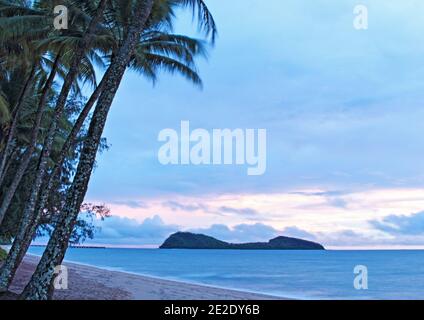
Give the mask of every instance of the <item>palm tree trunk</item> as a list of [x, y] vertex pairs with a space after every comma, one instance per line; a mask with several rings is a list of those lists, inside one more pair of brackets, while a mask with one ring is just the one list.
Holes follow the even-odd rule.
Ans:
[[38, 224], [38, 217], [34, 217], [38, 197], [47, 169], [48, 162], [57, 128], [57, 125], [63, 113], [69, 93], [78, 74], [79, 70], [79, 65], [87, 50], [91, 43], [91, 39], [97, 26], [103, 19], [103, 14], [106, 7], [107, 0], [101, 0], [96, 11], [96, 15], [91, 21], [84, 35], [79, 43], [68, 73], [65, 79], [59, 96], [56, 105], [52, 121], [49, 127], [42, 151], [34, 182], [29, 199], [24, 209], [23, 216], [20, 222], [20, 229], [14, 241], [5, 263], [0, 270], [0, 292], [7, 290], [20, 263], [27, 250]]
[[22, 108], [24, 102], [30, 91], [32, 82], [36, 71], [35, 63], [32, 68], [25, 84], [22, 90], [19, 98], [16, 105], [13, 110], [12, 113], [13, 118], [11, 126], [7, 134], [7, 139], [6, 143], [5, 148], [1, 154], [0, 159], [0, 188], [2, 184], [6, 175], [5, 168], [8, 156], [13, 145], [13, 142], [17, 126], [20, 116], [20, 112]]
[[[79, 115], [67, 139], [62, 147], [59, 157], [53, 168], [52, 172], [48, 179], [46, 186], [42, 191], [37, 204], [38, 210], [35, 220], [36, 219], [37, 225], [41, 217], [43, 208], [44, 208], [50, 194], [52, 192], [55, 180], [60, 177], [62, 167], [68, 153], [72, 148], [76, 146], [76, 141], [77, 137], [81, 130], [84, 123], [96, 101], [97, 101], [104, 87], [106, 81], [105, 81], [108, 77], [107, 72], [100, 83], [95, 90]], [[1, 272], [0, 277], [1, 279]]]
[[92, 36], [95, 32], [97, 26], [103, 19], [103, 14], [108, 0], [101, 0], [96, 11], [96, 15], [91, 21], [86, 31], [78, 45], [69, 70], [64, 82], [56, 104], [54, 115], [45, 140], [34, 184], [31, 193], [30, 198], [24, 212], [24, 219], [33, 215], [41, 186], [47, 170], [47, 166], [57, 129], [57, 125], [63, 113], [69, 93], [70, 93], [72, 86], [78, 75], [80, 63], [92, 41]]
[[11, 149], [10, 155], [11, 156], [9, 156], [4, 169], [6, 175], [10, 167], [14, 161], [16, 157], [18, 154], [18, 149], [20, 148], [14, 147], [12, 151]]
[[3, 198], [0, 208], [0, 224], [1, 224], [17, 189], [26, 170], [31, 160], [31, 158], [35, 150], [39, 132], [40, 126], [46, 103], [49, 92], [52, 86], [58, 70], [60, 57], [60, 52], [56, 57], [49, 76], [43, 88], [39, 102], [36, 112], [36, 117], [32, 131], [29, 145], [25, 151], [23, 155], [13, 180], [6, 193]]
[[88, 185], [103, 131], [109, 110], [120, 84], [131, 57], [144, 26], [150, 14], [154, 0], [146, 0], [144, 1], [138, 1], [134, 11], [132, 24], [129, 28], [125, 41], [119, 51], [114, 64], [110, 66], [110, 75], [107, 80], [103, 91], [100, 97], [93, 115], [81, 155], [76, 174], [73, 183], [68, 192], [67, 201], [62, 216], [51, 237], [38, 266], [31, 279], [21, 295], [21, 299], [38, 300], [43, 300], [51, 298], [51, 287], [54, 276], [55, 267], [61, 264], [68, 246], [71, 235], [87, 190]]
[[107, 75], [106, 73], [102, 80], [95, 90], [87, 103], [83, 109], [74, 125], [72, 130], [62, 148], [59, 158], [52, 171], [52, 174], [48, 177], [47, 187], [43, 189], [40, 196], [36, 207], [36, 211], [31, 220], [27, 224], [21, 223], [17, 234], [5, 262], [0, 269], [0, 292], [4, 292], [7, 291], [15, 275], [17, 268], [18, 268], [30, 245], [39, 223], [46, 203], [51, 192], [56, 178], [60, 175], [63, 163], [71, 147], [75, 145], [75, 141], [90, 111], [97, 100], [104, 86]]

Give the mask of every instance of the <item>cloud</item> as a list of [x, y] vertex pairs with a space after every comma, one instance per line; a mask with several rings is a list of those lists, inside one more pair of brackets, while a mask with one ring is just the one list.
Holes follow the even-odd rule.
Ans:
[[316, 239], [316, 236], [304, 230], [294, 227], [288, 227], [281, 231], [267, 225], [260, 223], [254, 224], [241, 224], [231, 227], [221, 224], [215, 224], [208, 228], [190, 229], [191, 232], [206, 234], [215, 238], [229, 242], [237, 243], [248, 242], [266, 242], [273, 238], [280, 236], [284, 236], [300, 238], [310, 240]]
[[317, 233], [316, 238], [320, 240], [318, 241], [326, 246], [339, 247], [351, 247], [376, 246], [381, 245], [386, 243], [384, 239], [376, 239], [369, 235], [365, 235], [349, 229], [328, 233]]
[[[210, 1], [211, 10], [220, 22], [220, 42], [212, 53], [213, 63], [199, 64], [207, 87], [200, 93], [179, 79], [164, 75], [154, 91], [135, 74], [127, 74], [120, 89], [120, 94], [111, 113], [105, 134], [114, 146], [99, 159], [99, 165], [89, 191], [92, 198], [101, 199], [139, 194], [156, 196], [166, 193], [179, 193], [185, 195], [232, 192], [278, 192], [299, 187], [320, 187], [353, 188], [374, 185], [378, 187], [396, 187], [400, 181], [405, 186], [422, 186], [423, 165], [420, 161], [424, 155], [420, 140], [423, 133], [424, 108], [422, 109], [424, 69], [421, 62], [424, 48], [420, 33], [423, 23], [420, 14], [424, 8], [424, 2], [414, 1], [412, 6], [386, 1], [365, 1], [372, 11], [375, 24], [366, 32], [359, 32], [352, 27], [352, 1], [336, 1], [330, 6], [326, 0], [309, 1], [289, 0], [252, 1], [234, 0], [221, 5], [219, 1]], [[212, 130], [218, 128], [266, 128], [269, 133], [267, 175], [253, 180], [235, 166], [162, 166], [157, 160], [157, 133], [164, 128], [177, 128], [182, 119], [189, 120], [194, 126]], [[240, 10], [257, 13], [239, 21], [225, 19], [229, 13], [240, 14]], [[247, 53], [237, 59], [227, 59], [235, 50]], [[140, 101], [149, 101], [151, 108], [139, 108]], [[380, 39], [379, 46], [375, 46], [375, 39]], [[252, 40], [256, 44], [253, 51], [251, 47]], [[371, 174], [378, 171], [383, 174], [379, 175]], [[144, 120], [140, 127], [140, 117]]]
[[293, 237], [297, 238], [301, 238], [307, 240], [316, 240], [316, 236], [313, 234], [304, 230], [298, 228], [294, 226], [290, 227], [285, 228], [282, 234], [285, 236]]
[[246, 242], [250, 242], [267, 241], [282, 234], [279, 231], [270, 226], [259, 223], [251, 225], [247, 224], [240, 224], [235, 226], [231, 228], [225, 225], [221, 224], [215, 224], [208, 228], [193, 229], [189, 230], [191, 232], [205, 234], [216, 238], [224, 241], [236, 243]]
[[99, 228], [94, 240], [86, 242], [90, 244], [98, 244], [143, 246], [148, 245], [159, 246], [171, 234], [178, 231], [186, 231], [208, 235], [224, 241], [235, 243], [252, 242], [264, 242], [279, 236], [293, 237], [318, 242], [327, 247], [391, 247], [420, 246], [424, 245], [424, 211], [409, 216], [405, 215], [391, 215], [378, 220], [372, 220], [368, 222], [372, 229], [362, 230], [345, 229], [326, 232], [312, 232], [293, 225], [279, 229], [262, 223], [249, 224], [243, 223], [230, 226], [223, 224], [214, 224], [208, 227], [200, 228], [187, 228], [174, 224], [166, 224], [159, 215], [147, 218], [141, 222], [128, 218], [113, 216], [102, 221], [96, 219], [96, 224]]
[[175, 225], [165, 224], [159, 216], [157, 215], [146, 219], [141, 223], [135, 220], [127, 218], [123, 218], [115, 216], [108, 218], [103, 221], [97, 220], [96, 224], [99, 228], [94, 240], [90, 241], [90, 243], [96, 243], [116, 245], [135, 245], [139, 246], [157, 244], [161, 243], [171, 234], [179, 230], [179, 227]]
[[328, 199], [328, 204], [334, 207], [341, 208], [346, 208], [348, 206], [348, 202], [342, 198], [338, 197], [333, 197]]
[[335, 191], [330, 190], [328, 191], [299, 191], [289, 192], [289, 194], [299, 195], [308, 196], [316, 196], [331, 197], [344, 195], [349, 193], [345, 191]]
[[203, 205], [199, 204], [193, 204], [185, 205], [187, 204], [182, 204], [176, 201], [165, 201], [167, 202], [163, 202], [162, 205], [171, 209], [175, 211], [179, 210], [192, 212], [201, 210], [208, 211], [207, 207]]
[[369, 223], [375, 228], [386, 233], [393, 235], [424, 236], [424, 211], [408, 216], [404, 215], [391, 215], [386, 217], [381, 220], [373, 220]]
[[148, 208], [148, 205], [145, 203], [141, 201], [137, 200], [116, 200], [110, 202], [111, 204], [122, 205], [126, 206], [130, 208], [135, 209], [144, 208], [142, 209]]
[[220, 215], [232, 215], [236, 216], [237, 215], [247, 217], [257, 217], [260, 215], [258, 211], [252, 208], [238, 208], [227, 206], [223, 206], [215, 207], [212, 205], [198, 204], [200, 203], [185, 204], [177, 201], [171, 200], [173, 201], [166, 201], [162, 203], [162, 206], [169, 208], [174, 211], [180, 211], [193, 212], [200, 211], [204, 213], [208, 213]]
[[234, 214], [246, 216], [255, 216], [259, 214], [256, 210], [249, 208], [235, 208], [224, 206], [220, 207], [219, 210], [220, 212]]
[[331, 191], [301, 191], [291, 192], [288, 194], [310, 197], [321, 197], [325, 200], [325, 204], [330, 206], [333, 207], [345, 209], [348, 205], [349, 204], [347, 200], [342, 197], [349, 195], [349, 191], [333, 191], [329, 190]]
[[[98, 220], [95, 222], [100, 229], [95, 235], [95, 239], [87, 242], [97, 244], [126, 245], [134, 245], [138, 246], [149, 245], [159, 245], [171, 234], [178, 231], [185, 231], [204, 234], [214, 237], [221, 240], [236, 243], [266, 241], [278, 236], [283, 235], [283, 233], [270, 226], [259, 223], [255, 224], [240, 224], [233, 227], [229, 227], [223, 224], [215, 224], [207, 228], [201, 228], [185, 229], [176, 225], [164, 223], [160, 216], [156, 215], [151, 218], [148, 218], [141, 222], [131, 219], [113, 216], [102, 221]], [[308, 233], [297, 230], [299, 234], [305, 235]], [[296, 228], [290, 228], [289, 233]]]
[[103, 221], [97, 220], [95, 224], [100, 228], [96, 235], [94, 240], [88, 242], [92, 243], [118, 245], [134, 245], [138, 246], [149, 245], [159, 245], [171, 234], [178, 231], [185, 231], [204, 234], [214, 237], [221, 240], [235, 243], [250, 242], [264, 242], [281, 235], [296, 237], [312, 240], [316, 237], [308, 232], [295, 227], [289, 227], [282, 231], [261, 223], [251, 224], [239, 224], [232, 227], [222, 224], [215, 224], [206, 228], [196, 228], [186, 229], [176, 225], [165, 223], [160, 216], [156, 215], [141, 222], [132, 219], [113, 216]]

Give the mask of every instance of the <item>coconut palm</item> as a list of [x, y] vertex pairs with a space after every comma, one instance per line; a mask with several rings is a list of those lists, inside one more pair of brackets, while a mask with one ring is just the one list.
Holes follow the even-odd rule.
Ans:
[[106, 8], [107, 0], [99, 0], [97, 9], [85, 32], [77, 43], [76, 49], [73, 55], [71, 65], [62, 85], [60, 94], [57, 101], [54, 115], [50, 126], [48, 130], [47, 137], [44, 143], [42, 153], [37, 171], [36, 177], [28, 204], [24, 212], [24, 219], [23, 224], [26, 226], [31, 220], [35, 210], [39, 194], [40, 189], [48, 167], [47, 166], [57, 128], [58, 122], [64, 111], [67, 99], [73, 85], [81, 70], [80, 66], [86, 55], [87, 51], [91, 50], [92, 40], [95, 36], [95, 33], [100, 23], [103, 23], [104, 13]]
[[[90, 125], [88, 136], [86, 137], [78, 168], [76, 177], [68, 193], [68, 199], [71, 211], [66, 208], [63, 217], [53, 232], [49, 242], [37, 268], [28, 284], [25, 288], [21, 296], [24, 299], [48, 299], [51, 295], [53, 290], [52, 283], [55, 267], [61, 264], [68, 244], [68, 242], [78, 214], [80, 205], [79, 200], [83, 200], [91, 171], [90, 169], [94, 164], [95, 158], [103, 129], [105, 120], [109, 109], [128, 64], [132, 53], [143, 28], [150, 14], [153, 4], [153, 0], [139, 1], [135, 4], [134, 13], [134, 19], [128, 30], [126, 37], [115, 58], [109, 69], [110, 73], [103, 92], [100, 96], [92, 119]], [[73, 209], [78, 204], [78, 210]]]
[[[42, 39], [46, 34], [46, 24], [48, 20], [43, 13], [21, 5], [16, 4], [18, 1], [0, 1], [0, 79], [2, 83], [0, 90], [4, 99], [4, 91], [5, 81], [16, 85], [13, 89], [9, 87], [9, 99], [7, 102], [10, 110], [8, 119], [12, 122], [10, 124], [7, 119], [3, 119], [2, 125], [7, 122], [6, 129], [2, 134], [2, 140], [5, 138], [0, 149], [0, 186], [5, 173], [4, 168], [11, 149], [16, 128], [25, 99], [28, 97], [31, 86], [35, 84], [35, 78], [37, 70], [41, 65], [41, 57], [35, 49], [33, 45], [33, 39]], [[13, 81], [13, 76], [18, 74], [23, 79], [27, 79], [22, 86], [22, 81], [16, 82]]]
[[[137, 47], [130, 63], [130, 67], [155, 82], [158, 70], [163, 69], [172, 73], [178, 72], [197, 85], [201, 84], [200, 78], [193, 68], [194, 56], [204, 53], [203, 45], [200, 41], [186, 37], [177, 35], [168, 35], [161, 32], [149, 32], [141, 40]], [[68, 152], [74, 148], [77, 136], [88, 114], [101, 92], [107, 75], [93, 93], [90, 99], [80, 114], [72, 130], [62, 148], [58, 159], [52, 170], [52, 174], [48, 177], [48, 181], [42, 189], [37, 207], [37, 211], [33, 216], [30, 222], [21, 225], [18, 235], [15, 240], [11, 251], [6, 262], [0, 271], [0, 288], [6, 290], [10, 283], [18, 266], [28, 248], [42, 216], [45, 205], [57, 179], [61, 171], [63, 163], [67, 156]], [[160, 52], [168, 53], [166, 55], [160, 54]]]
[[[200, 41], [183, 36], [166, 34], [162, 32], [157, 31], [153, 32], [146, 32], [142, 37], [136, 48], [134, 56], [131, 59], [131, 68], [135, 69], [155, 81], [156, 77], [156, 70], [159, 68], [166, 69], [171, 72], [178, 71], [194, 82], [200, 85], [200, 79], [194, 70], [190, 68], [193, 63], [193, 56], [204, 53], [203, 45]], [[96, 89], [80, 116], [67, 142], [62, 149], [62, 155], [61, 159], [65, 158], [67, 151], [71, 146], [84, 121], [100, 93], [102, 85], [106, 81], [102, 81], [100, 86]], [[151, 29], [159, 24], [165, 24], [168, 20], [171, 10], [163, 10], [161, 7], [154, 15], [155, 20], [151, 19], [148, 23]], [[50, 187], [61, 166], [61, 161], [58, 161], [49, 180]], [[114, 27], [116, 37], [115, 41], [120, 43], [118, 28]], [[50, 188], [48, 187], [42, 192], [48, 196]], [[45, 200], [40, 202], [39, 207], [41, 211]], [[40, 199], [46, 199], [43, 195]], [[121, 21], [124, 19], [120, 18], [117, 20]], [[174, 55], [178, 60], [173, 58]]]
[[39, 193], [47, 168], [48, 161], [52, 148], [53, 143], [57, 128], [58, 122], [62, 115], [65, 107], [68, 96], [76, 79], [81, 70], [80, 66], [90, 46], [92, 37], [98, 25], [103, 20], [103, 13], [105, 9], [107, 0], [100, 0], [96, 14], [90, 23], [87, 30], [79, 42], [72, 58], [72, 61], [67, 74], [62, 85], [60, 93], [57, 100], [54, 114], [51, 121], [51, 124], [48, 130], [46, 140], [44, 141], [42, 154], [40, 160], [30, 198], [25, 209], [22, 223], [24, 226], [28, 224], [34, 212]]
[[[0, 281], [0, 290], [6, 289], [10, 283], [10, 280], [13, 276], [17, 266], [22, 259], [21, 254], [26, 252], [25, 242], [28, 227], [32, 220], [35, 209], [39, 191], [43, 182], [52, 150], [53, 144], [57, 131], [58, 123], [63, 114], [68, 96], [73, 86], [81, 71], [81, 61], [84, 61], [85, 55], [91, 44], [91, 39], [99, 24], [102, 20], [107, 1], [105, 0], [100, 0], [98, 6], [97, 10], [86, 31], [78, 42], [75, 50], [72, 56], [71, 62], [61, 88], [43, 146], [31, 192], [22, 216], [20, 229], [14, 241], [12, 249], [9, 254], [6, 262], [2, 269], [2, 275]], [[22, 178], [29, 165], [36, 146], [37, 139], [48, 91], [52, 87], [59, 65], [59, 61], [63, 58], [63, 51], [66, 45], [61, 43], [61, 48], [55, 60], [54, 67], [45, 86], [38, 106], [36, 119], [30, 144], [24, 154], [20, 165], [10, 186], [7, 191], [0, 208], [0, 224], [3, 219]], [[25, 249], [21, 249], [23, 245]]]
[[[152, 11], [155, 2], [151, 0], [144, 1], [134, 1], [130, 23], [121, 29], [124, 39], [116, 53], [112, 58], [112, 62], [106, 74], [107, 78], [104, 88], [97, 103], [83, 147], [75, 177], [67, 195], [67, 201], [61, 219], [53, 232], [49, 242], [37, 268], [30, 281], [22, 293], [22, 299], [46, 299], [50, 297], [52, 292], [52, 282], [55, 266], [60, 265], [68, 246], [68, 242], [80, 210], [95, 161], [96, 154], [100, 145], [101, 137], [110, 108], [123, 76], [128, 66], [132, 63], [142, 69], [149, 70], [154, 65], [161, 65], [169, 68], [171, 60], [160, 59], [157, 55], [155, 62], [151, 64], [138, 62], [133, 59], [137, 52], [142, 53], [137, 46], [141, 35], [148, 25], [147, 23]], [[199, 0], [168, 1], [173, 5], [191, 6], [197, 9], [199, 13], [201, 27], [214, 38], [216, 31], [215, 25], [212, 17], [203, 1]], [[173, 64], [175, 70], [182, 66], [178, 64]]]
[[[98, 10], [95, 16], [91, 21], [86, 32], [84, 32], [80, 40], [76, 42], [76, 47], [71, 56], [71, 61], [64, 80], [61, 91], [57, 99], [56, 110], [52, 120], [43, 150], [43, 154], [38, 171], [39, 173], [34, 183], [34, 188], [28, 203], [29, 216], [34, 209], [42, 179], [43, 179], [52, 143], [56, 132], [57, 122], [63, 113], [67, 98], [71, 90], [75, 84], [75, 81], [81, 71], [85, 74], [93, 73], [93, 68], [89, 67], [82, 71], [82, 66], [90, 66], [90, 62], [84, 57], [90, 45], [92, 35], [103, 18], [103, 13], [107, 0], [100, 0]], [[0, 224], [3, 219], [24, 174], [27, 169], [35, 149], [38, 135], [41, 118], [44, 111], [46, 96], [54, 82], [60, 61], [66, 57], [64, 50], [69, 41], [67, 37], [59, 37], [65, 39], [64, 43], [61, 43], [59, 51], [61, 55], [56, 60], [55, 68], [51, 72], [40, 99], [38, 110], [38, 115], [33, 130], [31, 141], [22, 159], [21, 164], [15, 175], [15, 178], [3, 198], [0, 208]], [[37, 47], [43, 49], [43, 43]], [[39, 5], [45, 3], [41, 1]], [[71, 36], [72, 41], [75, 38]]]

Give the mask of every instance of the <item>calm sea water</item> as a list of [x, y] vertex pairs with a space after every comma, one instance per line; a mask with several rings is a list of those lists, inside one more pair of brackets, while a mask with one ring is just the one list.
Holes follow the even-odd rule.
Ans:
[[[147, 249], [69, 249], [65, 260], [105, 268], [158, 277], [189, 282], [295, 298], [308, 299], [424, 299], [424, 251], [257, 251], [219, 250], [169, 250]], [[353, 285], [354, 275], [353, 270], [356, 265], [365, 265], [368, 269], [368, 290], [357, 291]], [[40, 255], [44, 248], [31, 247], [30, 253]]]

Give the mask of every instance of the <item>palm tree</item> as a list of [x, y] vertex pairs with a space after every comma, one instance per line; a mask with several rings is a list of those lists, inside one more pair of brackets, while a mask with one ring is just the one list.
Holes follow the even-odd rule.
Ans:
[[56, 104], [54, 115], [47, 133], [47, 137], [45, 141], [36, 176], [29, 201], [25, 209], [22, 223], [24, 226], [28, 224], [35, 210], [35, 207], [38, 196], [47, 168], [48, 160], [50, 156], [58, 122], [64, 111], [67, 99], [73, 84], [77, 77], [80, 70], [80, 64], [90, 46], [90, 41], [98, 25], [103, 20], [103, 13], [106, 6], [107, 0], [100, 0], [96, 14], [93, 18], [85, 34], [79, 42], [73, 57], [70, 67], [66, 76]]
[[[27, 203], [24, 209], [24, 214], [21, 219], [19, 228], [10, 251], [5, 262], [0, 269], [0, 292], [7, 291], [15, 274], [18, 267], [22, 261], [36, 232], [43, 215], [50, 194], [54, 189], [56, 183], [59, 176], [62, 171], [62, 167], [72, 147], [76, 145], [78, 135], [81, 130], [85, 120], [103, 88], [104, 80], [97, 87], [89, 100], [81, 112], [64, 144], [60, 148], [59, 156], [54, 166], [50, 175], [47, 179], [41, 194], [38, 202], [33, 212], [29, 212]], [[39, 165], [36, 176], [39, 178]], [[33, 189], [30, 195], [33, 196]]]
[[[10, 127], [1, 132], [0, 141], [2, 141], [3, 137], [7, 137], [3, 147], [0, 147], [1, 152], [0, 161], [0, 184], [1, 186], [5, 171], [5, 165], [11, 149], [15, 132], [19, 119], [21, 110], [25, 101], [28, 97], [32, 88], [31, 87], [34, 83], [36, 72], [36, 67], [34, 63], [30, 69], [29, 73], [18, 69], [13, 73], [21, 79], [26, 77], [27, 79], [17, 95], [16, 90], [12, 90], [9, 95], [5, 93], [2, 87], [5, 85], [4, 80], [9, 84], [17, 84], [16, 78], [12, 76], [9, 81], [4, 78], [1, 79], [0, 104], [0, 113], [2, 116], [0, 122], [0, 126]], [[9, 104], [9, 100], [13, 100], [12, 96], [16, 96], [20, 97], [17, 100], [14, 108]]]
[[[112, 61], [107, 72], [107, 78], [104, 89], [101, 94], [97, 103], [83, 147], [75, 177], [67, 195], [67, 200], [60, 220], [57, 224], [38, 266], [30, 281], [24, 290], [21, 297], [25, 299], [48, 299], [52, 293], [52, 283], [55, 266], [60, 265], [64, 257], [72, 231], [79, 213], [80, 208], [85, 196], [98, 149], [108, 113], [125, 71], [129, 64], [133, 62], [136, 67], [147, 69], [157, 63], [166, 67], [171, 65], [165, 59], [156, 59], [156, 63], [138, 63], [133, 59], [138, 50], [137, 46], [141, 35], [146, 26], [154, 4], [153, 0], [145, 1], [135, 1], [132, 16], [131, 23], [123, 29], [124, 39]], [[212, 17], [203, 1], [199, 0], [168, 1], [174, 5], [190, 5], [198, 9], [202, 18], [200, 22], [205, 29], [207, 34], [211, 34], [214, 40], [216, 29]], [[174, 70], [180, 68], [179, 64], [174, 64]]]
[[[86, 31], [79, 42], [73, 55], [72, 60], [60, 92], [43, 147], [31, 193], [24, 210], [22, 218], [20, 223], [21, 227], [13, 243], [12, 249], [9, 253], [6, 263], [3, 265], [0, 280], [0, 290], [3, 291], [7, 289], [14, 274], [27, 249], [26, 241], [27, 237], [27, 232], [32, 221], [40, 189], [45, 176], [55, 136], [58, 123], [63, 113], [68, 96], [77, 77], [81, 69], [80, 65], [85, 56], [86, 52], [90, 46], [92, 36], [95, 32], [98, 25], [103, 19], [103, 13], [106, 7], [107, 0], [100, 0], [97, 10]], [[32, 155], [35, 150], [38, 133], [41, 122], [41, 118], [46, 101], [47, 92], [51, 87], [56, 74], [58, 65], [62, 55], [58, 54], [55, 63], [54, 68], [46, 84], [37, 112], [37, 118], [30, 146], [27, 149], [13, 181], [4, 198], [0, 210], [0, 224], [9, 206], [23, 176], [30, 162]], [[62, 45], [61, 53], [65, 46]]]
[[[162, 32], [147, 32], [142, 38], [135, 51], [130, 63], [130, 67], [140, 73], [155, 81], [157, 70], [161, 68], [173, 73], [178, 72], [194, 83], [200, 85], [201, 81], [195, 70], [193, 69], [194, 57], [199, 54], [204, 54], [203, 42], [188, 37], [177, 35], [169, 35]], [[75, 145], [76, 139], [87, 116], [101, 92], [107, 75], [95, 90], [86, 105], [81, 112], [72, 130], [63, 146], [58, 159], [52, 170], [45, 187], [42, 190], [37, 207], [37, 212], [28, 223], [22, 224], [16, 237], [8, 258], [6, 262], [0, 270], [0, 290], [6, 291], [15, 273], [15, 272], [27, 250], [39, 224], [44, 208], [49, 196], [53, 190], [54, 184], [60, 173], [63, 163], [68, 153]], [[172, 57], [178, 55], [178, 60]], [[166, 53], [167, 55], [160, 54], [160, 52]]]
[[77, 42], [77, 47], [74, 53], [70, 67], [63, 84], [57, 101], [54, 115], [50, 126], [48, 130], [47, 137], [43, 146], [43, 151], [40, 160], [35, 181], [32, 190], [30, 198], [24, 212], [24, 217], [23, 224], [27, 225], [34, 213], [36, 204], [41, 186], [47, 169], [48, 160], [50, 156], [54, 138], [57, 132], [56, 131], [58, 122], [63, 113], [68, 96], [77, 77], [80, 70], [80, 65], [91, 45], [92, 40], [99, 24], [103, 21], [104, 13], [106, 8], [107, 0], [100, 0], [95, 14], [81, 40]]
[[[105, 8], [107, 0], [100, 0], [98, 10], [95, 16], [91, 21], [86, 31], [83, 35], [80, 41], [77, 42], [77, 46], [72, 56], [71, 62], [63, 84], [62, 89], [57, 101], [56, 110], [51, 123], [43, 150], [43, 154], [38, 171], [39, 173], [36, 178], [31, 196], [28, 202], [27, 212], [24, 217], [31, 215], [34, 210], [42, 180], [44, 176], [47, 164], [47, 160], [51, 151], [51, 146], [56, 132], [57, 122], [63, 113], [67, 98], [81, 69], [81, 61], [84, 61], [85, 54], [90, 44], [92, 35], [103, 18], [103, 12]], [[41, 118], [44, 111], [46, 96], [53, 84], [58, 68], [60, 60], [64, 56], [59, 56], [55, 67], [47, 81], [41, 97], [38, 110], [38, 115], [34, 127], [31, 142], [24, 155], [20, 166], [13, 181], [4, 197], [0, 207], [0, 224], [3, 219], [24, 174], [27, 169], [36, 146]], [[62, 55], [65, 47], [65, 42], [59, 49]]]
[[[68, 193], [68, 203], [71, 204], [70, 211], [66, 208], [63, 217], [55, 229], [52, 235], [44, 253], [30, 281], [22, 293], [21, 298], [26, 299], [48, 299], [52, 293], [52, 282], [54, 274], [54, 268], [62, 262], [72, 230], [79, 212], [79, 208], [82, 203], [85, 191], [87, 187], [90, 173], [88, 169], [93, 167], [105, 120], [111, 104], [130, 59], [130, 57], [136, 45], [137, 41], [153, 7], [153, 0], [138, 1], [135, 5], [132, 25], [128, 29], [126, 37], [115, 58], [109, 69], [110, 75], [105, 85], [105, 89], [100, 96], [91, 122], [88, 135], [85, 141], [75, 179]], [[78, 210], [73, 208], [78, 205]]]
[[[13, 80], [13, 75], [18, 74], [26, 80], [23, 86], [19, 83], [16, 89], [10, 95], [10, 101], [7, 101], [11, 112], [8, 112], [9, 118], [12, 121], [3, 135], [6, 139], [2, 148], [0, 148], [0, 185], [4, 178], [5, 172], [5, 166], [7, 159], [10, 154], [17, 125], [23, 105], [35, 80], [37, 70], [41, 64], [41, 57], [32, 45], [34, 39], [40, 39], [46, 36], [46, 32], [45, 27], [48, 20], [43, 13], [25, 6], [18, 5], [11, 1], [0, 1], [0, 78], [2, 82], [12, 78], [12, 83], [16, 84]], [[3, 99], [2, 104], [4, 113], [5, 100]], [[4, 98], [4, 92], [1, 88], [1, 96]]]
[[[29, 197], [36, 173], [39, 159], [42, 151], [42, 143], [46, 136], [54, 112], [55, 102], [58, 94], [57, 89], [57, 85], [55, 85], [48, 99], [46, 109], [41, 122], [39, 137], [36, 150], [29, 164], [28, 169], [15, 193], [14, 198], [10, 206], [0, 227], [0, 236], [5, 242], [17, 237], [18, 229], [23, 226], [20, 222], [22, 218], [26, 202]], [[5, 194], [8, 188], [20, 163], [21, 157], [28, 144], [28, 139], [31, 134], [32, 126], [35, 116], [35, 111], [30, 100], [28, 100], [18, 126], [12, 152], [7, 163], [7, 173], [4, 185], [0, 190], [0, 194]], [[57, 180], [52, 191], [54, 194], [49, 200], [44, 209], [42, 223], [44, 224], [48, 222], [49, 216], [54, 215], [63, 202], [64, 191], [73, 175], [73, 170], [76, 164], [78, 154], [76, 150], [68, 154], [64, 164], [63, 174], [60, 180]], [[56, 160], [60, 149], [68, 134], [72, 128], [73, 120], [78, 114], [85, 100], [74, 94], [68, 104], [65, 113], [62, 117], [59, 124], [60, 126], [59, 133], [55, 138], [53, 151], [49, 161], [50, 167]], [[37, 99], [34, 97], [32, 102], [37, 103]]]
[[9, 206], [25, 172], [30, 162], [32, 156], [35, 150], [38, 139], [39, 130], [43, 114], [44, 113], [49, 92], [52, 86], [58, 70], [61, 53], [58, 53], [55, 59], [54, 65], [46, 82], [45, 83], [40, 95], [40, 98], [36, 112], [36, 115], [30, 140], [30, 142], [22, 157], [20, 165], [18, 169], [12, 182], [3, 198], [0, 208], [0, 223], [2, 222]]

